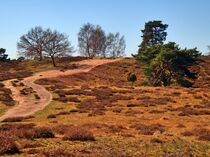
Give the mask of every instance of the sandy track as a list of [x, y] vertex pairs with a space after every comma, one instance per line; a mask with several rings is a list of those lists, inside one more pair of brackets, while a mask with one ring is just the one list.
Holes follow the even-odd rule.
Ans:
[[88, 65], [86, 66], [81, 66], [81, 68], [76, 69], [72, 70], [68, 70], [64, 72], [63, 72], [59, 70], [53, 70], [37, 73], [34, 75], [30, 77], [28, 77], [21, 81], [25, 86], [33, 88], [34, 91], [39, 95], [40, 99], [38, 100], [35, 99], [34, 95], [29, 96], [25, 96], [21, 95], [19, 90], [18, 88], [13, 86], [11, 82], [12, 80], [5, 81], [4, 83], [7, 88], [11, 89], [13, 98], [17, 103], [17, 105], [10, 109], [1, 117], [0, 116], [0, 121], [1, 121], [7, 118], [16, 117], [25, 117], [33, 114], [38, 111], [43, 109], [44, 108], [52, 101], [52, 97], [51, 93], [46, 90], [45, 88], [40, 85], [34, 83], [35, 80], [42, 78], [51, 78], [59, 76], [72, 75], [77, 73], [86, 72], [90, 71], [90, 70], [99, 65], [100, 65], [117, 61], [120, 59], [111, 60], [105, 59], [94, 59], [92, 60], [85, 60], [77, 63], [77, 64], [82, 65]]

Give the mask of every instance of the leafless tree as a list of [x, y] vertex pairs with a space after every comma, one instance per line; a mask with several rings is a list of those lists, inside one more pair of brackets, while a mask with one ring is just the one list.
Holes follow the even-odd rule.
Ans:
[[90, 45], [92, 52], [93, 53], [92, 56], [99, 56], [106, 57], [105, 51], [106, 37], [105, 33], [99, 25], [97, 25], [94, 30], [91, 36]]
[[43, 56], [47, 56], [51, 58], [52, 60], [53, 65], [56, 66], [55, 61], [55, 56], [63, 56], [68, 54], [72, 52], [73, 50], [73, 48], [68, 40], [68, 36], [57, 31], [53, 31], [49, 29], [44, 30], [42, 27], [36, 27], [34, 28], [33, 28], [26, 34], [21, 37], [19, 43], [18, 41], [17, 45], [19, 56], [22, 56], [28, 58], [39, 58], [41, 61], [43, 58]]
[[56, 66], [55, 59], [56, 56], [65, 56], [71, 54], [73, 51], [73, 46], [72, 48], [71, 44], [68, 39], [68, 36], [62, 33], [60, 33], [57, 31], [53, 31], [49, 29], [47, 29], [44, 34], [45, 34], [45, 38], [44, 49], [45, 54], [51, 58], [52, 60], [53, 66]]
[[114, 58], [124, 56], [125, 52], [126, 44], [124, 37], [125, 36], [121, 36], [120, 38], [120, 33], [114, 33], [116, 34], [110, 33], [107, 35], [106, 44], [106, 51], [109, 55], [110, 57]]
[[208, 51], [207, 54], [209, 57], [210, 55], [210, 45], [207, 46], [208, 48], [209, 53]]
[[23, 56], [27, 58], [39, 58], [41, 61], [43, 58], [43, 46], [45, 38], [44, 35], [44, 31], [42, 27], [38, 26], [28, 31], [28, 33], [20, 37], [20, 41], [17, 43], [18, 53], [19, 56]]
[[105, 33], [99, 25], [95, 26], [89, 23], [85, 24], [81, 27], [79, 32], [78, 35], [78, 40], [80, 52], [81, 54], [90, 58], [97, 56], [104, 56], [105, 58], [105, 49], [106, 37]]
[[81, 27], [79, 32], [78, 35], [78, 41], [79, 45], [80, 53], [85, 56], [91, 58], [89, 57], [93, 57], [93, 55], [91, 49], [91, 38], [94, 31], [94, 25], [93, 25], [89, 23], [88, 23], [86, 24], [85, 24]]
[[124, 55], [126, 46], [126, 43], [123, 35], [121, 38], [119, 33], [112, 34], [114, 33], [109, 33], [106, 37], [106, 35], [103, 29], [99, 25], [95, 26], [89, 23], [82, 25], [78, 34], [78, 40], [80, 52], [81, 54], [90, 58], [98, 56], [102, 57], [106, 57], [109, 56], [114, 58], [119, 57]]

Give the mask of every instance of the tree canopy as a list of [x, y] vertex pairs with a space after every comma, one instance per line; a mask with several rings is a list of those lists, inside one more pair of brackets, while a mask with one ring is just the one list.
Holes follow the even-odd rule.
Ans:
[[1, 62], [5, 62], [11, 60], [8, 58], [8, 54], [6, 54], [6, 49], [2, 48], [0, 48], [0, 60]]
[[[189, 67], [195, 63], [201, 54], [196, 48], [190, 49], [181, 49], [177, 44], [173, 42], [169, 42], [169, 43], [162, 45], [156, 45], [152, 47], [148, 48], [147, 47], [143, 53], [148, 55], [143, 55], [139, 58], [142, 62], [144, 65], [144, 72], [150, 84], [154, 86], [168, 86], [173, 84], [177, 84], [183, 86], [191, 86], [190, 79], [195, 79], [196, 77], [196, 73], [190, 72]], [[144, 56], [149, 56], [147, 57]]]
[[[194, 64], [195, 64], [201, 54], [196, 48], [190, 49], [184, 48], [186, 49], [182, 49], [174, 42], [170, 42], [164, 45], [164, 40], [165, 42], [167, 33], [165, 31], [168, 25], [164, 24], [160, 21], [153, 21], [145, 24], [145, 29], [142, 33], [148, 32], [148, 30], [154, 30], [158, 32], [149, 33], [144, 34], [142, 43], [140, 47], [137, 55], [135, 55], [136, 59], [141, 61], [145, 76], [149, 85], [158, 86], [168, 86], [174, 84], [188, 87], [192, 85], [190, 80], [196, 78], [196, 73], [190, 72], [189, 67]], [[155, 34], [156, 35], [152, 35], [154, 33]]]
[[142, 38], [142, 42], [139, 47], [140, 47], [139, 51], [143, 50], [145, 48], [150, 47], [155, 45], [159, 45], [163, 44], [166, 39], [167, 34], [166, 30], [168, 27], [168, 25], [167, 24], [163, 24], [162, 21], [150, 21], [146, 23], [145, 24], [145, 28], [142, 30], [140, 31], [143, 33]]

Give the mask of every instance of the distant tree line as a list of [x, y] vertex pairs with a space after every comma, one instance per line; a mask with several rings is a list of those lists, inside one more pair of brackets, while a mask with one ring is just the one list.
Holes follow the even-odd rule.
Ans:
[[[18, 53], [19, 57], [22, 57], [30, 59], [37, 59], [41, 60], [45, 57], [50, 57], [54, 66], [56, 66], [55, 57], [60, 57], [67, 56], [71, 55], [74, 51], [73, 47], [69, 41], [67, 35], [63, 33], [58, 32], [57, 30], [45, 29], [39, 26], [31, 28], [27, 33], [20, 37], [20, 39], [17, 44]], [[125, 52], [126, 45], [125, 41], [124, 36], [122, 36], [118, 33], [110, 33], [106, 35], [103, 29], [99, 25], [95, 26], [89, 23], [82, 25], [78, 34], [78, 44], [81, 55], [91, 58], [96, 57], [112, 57], [114, 58], [123, 56]]]
[[192, 85], [191, 80], [196, 78], [196, 73], [190, 72], [189, 67], [195, 64], [198, 59], [202, 54], [195, 48], [191, 49], [184, 48], [186, 49], [182, 49], [174, 42], [170, 42], [165, 44], [164, 41], [166, 40], [167, 34], [166, 30], [168, 26], [167, 24], [163, 24], [162, 21], [150, 21], [145, 24], [145, 28], [142, 31], [143, 35], [142, 36], [142, 42], [139, 47], [138, 53], [134, 57], [141, 62], [145, 75], [147, 79], [143, 84], [155, 86], [160, 86], [179, 85], [188, 87]]

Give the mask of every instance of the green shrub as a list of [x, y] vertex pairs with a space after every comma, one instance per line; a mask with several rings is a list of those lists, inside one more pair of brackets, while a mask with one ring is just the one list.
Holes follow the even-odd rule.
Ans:
[[191, 80], [192, 80], [197, 78], [196, 73], [190, 71], [190, 66], [194, 65], [200, 56], [201, 54], [196, 48], [192, 49], [181, 49], [177, 44], [173, 42], [169, 42], [169, 43], [162, 45], [155, 45], [151, 47], [146, 48], [139, 53], [139, 55], [135, 57], [141, 61], [144, 72], [145, 75], [149, 83], [150, 84], [154, 86], [169, 86], [173, 84], [175, 84], [183, 86], [188, 87], [192, 86]]
[[134, 83], [137, 79], [136, 75], [133, 73], [129, 73], [127, 77], [127, 79], [130, 83], [131, 81], [133, 86]]

